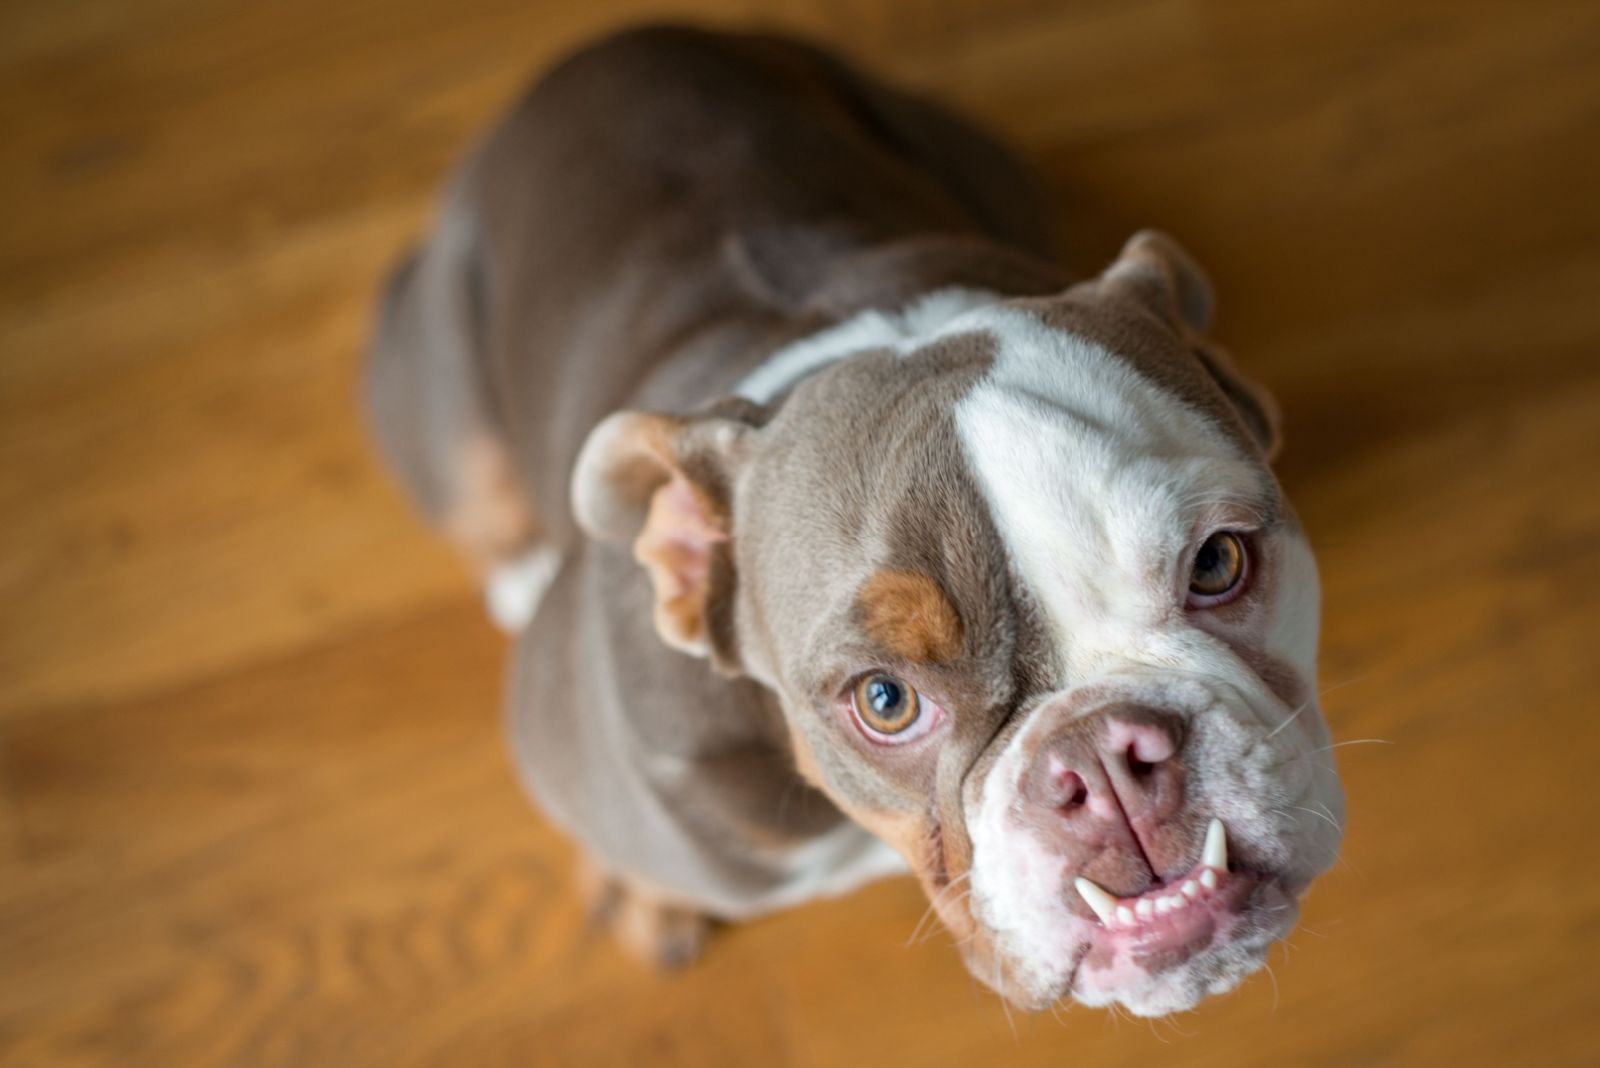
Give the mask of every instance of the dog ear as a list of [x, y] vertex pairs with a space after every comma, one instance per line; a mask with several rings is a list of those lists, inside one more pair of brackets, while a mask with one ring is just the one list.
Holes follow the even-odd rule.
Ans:
[[1114, 262], [1100, 277], [1103, 285], [1132, 297], [1166, 322], [1185, 341], [1235, 409], [1247, 430], [1269, 460], [1280, 446], [1279, 409], [1270, 394], [1238, 370], [1225, 352], [1206, 338], [1214, 307], [1212, 287], [1202, 268], [1175, 240], [1156, 230], [1142, 230], [1128, 240]]
[[1221, 388], [1266, 459], [1270, 461], [1275, 458], [1281, 445], [1281, 412], [1275, 398], [1264, 388], [1238, 370], [1227, 353], [1219, 346], [1201, 340], [1192, 348], [1199, 361]]
[[1102, 280], [1108, 287], [1125, 292], [1180, 331], [1203, 335], [1209, 329], [1213, 307], [1212, 287], [1203, 270], [1172, 238], [1155, 230], [1143, 230], [1136, 233], [1126, 242], [1115, 261], [1102, 275]]
[[720, 414], [682, 416], [630, 411], [611, 414], [591, 431], [575, 463], [570, 491], [575, 520], [590, 536], [607, 541], [632, 540], [633, 557], [647, 570], [654, 592], [654, 624], [665, 643], [693, 656], [709, 657], [716, 669], [730, 675], [741, 672], [731, 616], [735, 577], [732, 553], [732, 487], [756, 429], [754, 409], [735, 401]]

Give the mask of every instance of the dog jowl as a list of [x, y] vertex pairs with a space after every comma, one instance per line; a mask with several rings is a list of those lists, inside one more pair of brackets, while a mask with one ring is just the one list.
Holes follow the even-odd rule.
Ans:
[[519, 768], [542, 809], [577, 839], [614, 903], [622, 937], [658, 959], [692, 954], [705, 934], [701, 917], [745, 918], [910, 867], [977, 977], [1017, 1004], [1041, 1009], [1065, 998], [1157, 1015], [1235, 986], [1295, 922], [1300, 895], [1337, 856], [1344, 807], [1315, 690], [1319, 582], [1308, 542], [1268, 463], [1277, 445], [1277, 410], [1209, 338], [1211, 291], [1198, 266], [1168, 237], [1139, 233], [1099, 276], [1072, 285], [1049, 260], [1038, 196], [1022, 168], [970, 127], [796, 42], [662, 29], [632, 32], [587, 50], [549, 76], [468, 161], [432, 238], [395, 280], [381, 320], [368, 391], [379, 438], [426, 513], [470, 553], [517, 632], [510, 719]]

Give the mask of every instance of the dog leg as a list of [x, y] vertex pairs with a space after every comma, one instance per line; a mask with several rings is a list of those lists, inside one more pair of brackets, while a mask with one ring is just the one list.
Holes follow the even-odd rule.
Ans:
[[586, 856], [579, 861], [576, 883], [591, 921], [609, 932], [629, 956], [651, 967], [666, 971], [678, 970], [696, 961], [703, 953], [709, 941], [712, 927], [709, 917], [695, 909], [672, 901], [664, 895], [636, 881], [608, 872]]
[[487, 574], [518, 559], [536, 542], [536, 524], [533, 512], [500, 439], [484, 432], [471, 433], [456, 449], [449, 479], [452, 499], [439, 524], [442, 532], [480, 572]]
[[482, 351], [481, 290], [474, 227], [465, 219], [456, 219], [395, 272], [387, 290], [367, 363], [365, 385], [367, 408], [374, 433], [388, 462], [429, 522], [451, 541], [485, 584], [490, 614], [506, 630], [524, 627], [559, 564], [554, 552], [540, 545], [541, 531], [530, 489], [512, 459], [507, 440], [493, 409]]
[[508, 634], [526, 628], [561, 564], [561, 554], [549, 545], [540, 543], [533, 511], [499, 440], [482, 434], [469, 437], [464, 448], [459, 450], [451, 481], [454, 489], [452, 504], [438, 523], [446, 537], [456, 546], [483, 581], [486, 607], [491, 619]]

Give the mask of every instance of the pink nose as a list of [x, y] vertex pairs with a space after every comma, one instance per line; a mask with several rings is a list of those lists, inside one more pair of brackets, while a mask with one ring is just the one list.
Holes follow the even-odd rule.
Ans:
[[1073, 842], [1074, 849], [1129, 846], [1150, 859], [1153, 833], [1179, 810], [1183, 804], [1182, 721], [1171, 713], [1136, 705], [1115, 705], [1067, 723], [1040, 743], [1020, 786], [1023, 798], [1034, 808], [1042, 824]]

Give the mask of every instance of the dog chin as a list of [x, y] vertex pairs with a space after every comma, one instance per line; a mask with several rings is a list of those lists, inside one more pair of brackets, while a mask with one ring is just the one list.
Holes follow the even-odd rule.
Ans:
[[1071, 952], [1072, 966], [1052, 983], [1042, 983], [1039, 988], [1007, 991], [1007, 998], [1026, 1010], [1043, 1010], [1066, 998], [1096, 1009], [1117, 1004], [1135, 1016], [1154, 1017], [1192, 1009], [1205, 998], [1227, 993], [1264, 966], [1271, 945], [1290, 931], [1299, 917], [1296, 897], [1274, 879], [1254, 878], [1248, 892], [1224, 903], [1206, 916], [1203, 909], [1189, 914], [1182, 924], [1127, 931], [1101, 926], [1091, 928]]

